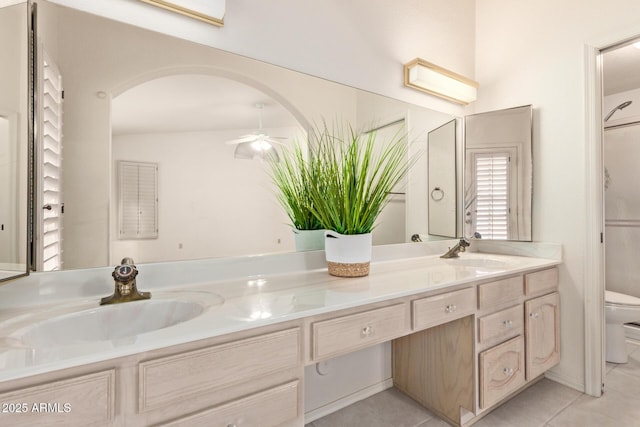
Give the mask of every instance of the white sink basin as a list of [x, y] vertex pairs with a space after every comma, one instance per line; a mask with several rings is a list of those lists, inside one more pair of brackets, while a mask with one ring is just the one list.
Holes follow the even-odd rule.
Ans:
[[451, 265], [456, 265], [466, 267], [491, 268], [503, 268], [508, 265], [507, 261], [489, 258], [465, 258], [462, 256], [459, 258], [447, 259], [447, 263]]
[[10, 336], [25, 346], [35, 348], [54, 347], [93, 342], [118, 340], [166, 328], [193, 319], [202, 313], [206, 306], [197, 302], [167, 299], [150, 300], [129, 302], [113, 305], [102, 306], [90, 309], [54, 317], [31, 325], [15, 332]]

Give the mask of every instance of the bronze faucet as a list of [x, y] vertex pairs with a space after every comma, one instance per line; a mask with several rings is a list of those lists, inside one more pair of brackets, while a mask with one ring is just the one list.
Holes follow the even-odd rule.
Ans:
[[465, 248], [469, 246], [470, 246], [470, 240], [464, 237], [460, 239], [460, 240], [455, 246], [449, 249], [446, 253], [441, 256], [441, 258], [455, 258], [459, 257], [459, 253], [461, 252], [465, 252]]
[[441, 256], [441, 258], [455, 258], [459, 257], [459, 252], [465, 252], [466, 248], [470, 246], [471, 239], [481, 239], [481, 233], [475, 232], [471, 238], [462, 237], [458, 243], [453, 247], [449, 249], [446, 253]]
[[103, 297], [100, 302], [100, 305], [113, 304], [139, 300], [151, 299], [151, 292], [141, 292], [137, 290], [136, 281], [136, 276], [139, 274], [132, 258], [122, 258], [121, 265], [115, 267], [115, 269], [112, 274], [115, 281], [115, 287], [114, 294], [107, 297]]

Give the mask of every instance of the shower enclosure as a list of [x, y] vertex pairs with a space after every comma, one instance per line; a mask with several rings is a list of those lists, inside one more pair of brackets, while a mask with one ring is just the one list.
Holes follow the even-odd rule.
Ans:
[[[606, 289], [640, 298], [640, 218], [640, 122], [633, 122], [608, 128], [605, 122], [604, 141], [605, 184], [605, 207], [606, 255], [605, 259], [606, 273]], [[629, 106], [624, 103], [612, 110], [609, 116], [619, 109]]]

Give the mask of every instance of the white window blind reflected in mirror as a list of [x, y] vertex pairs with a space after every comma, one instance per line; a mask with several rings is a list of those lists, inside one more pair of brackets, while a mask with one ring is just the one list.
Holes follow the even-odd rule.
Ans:
[[[483, 239], [531, 241], [531, 218], [532, 170], [531, 144], [532, 134], [532, 106], [518, 107], [481, 113], [465, 117], [465, 165], [464, 221], [465, 235], [470, 236], [476, 231], [481, 233]], [[478, 194], [481, 189], [484, 194]]]
[[37, 271], [53, 271], [62, 269], [62, 218], [63, 210], [61, 190], [62, 186], [62, 140], [63, 136], [62, 127], [62, 111], [63, 91], [61, 74], [57, 66], [43, 47], [40, 52], [42, 60], [39, 66], [41, 79], [39, 83], [38, 95], [39, 101], [39, 126], [37, 155], [39, 159], [38, 166], [38, 184], [39, 188], [37, 204], [38, 220], [36, 266]]
[[137, 239], [153, 239], [158, 237], [158, 198], [157, 185], [158, 165], [154, 163], [119, 161], [118, 166], [119, 188], [119, 236], [120, 240]]
[[474, 221], [476, 231], [481, 234], [484, 239], [507, 240], [509, 233], [509, 227], [510, 157], [509, 153], [499, 152], [497, 153], [475, 153], [474, 158], [474, 170], [475, 192], [476, 196]]

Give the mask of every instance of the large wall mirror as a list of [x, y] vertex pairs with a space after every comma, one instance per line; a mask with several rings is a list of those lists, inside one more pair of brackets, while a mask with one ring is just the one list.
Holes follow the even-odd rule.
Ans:
[[[454, 177], [458, 195], [453, 217], [447, 217], [448, 207], [436, 219], [447, 225], [446, 232], [429, 229], [430, 182], [440, 178], [429, 174], [429, 133], [439, 129], [452, 138], [451, 142], [434, 142], [434, 151], [463, 153], [459, 129], [452, 134], [446, 125], [456, 117], [276, 66], [39, 0], [36, 48], [36, 126], [33, 219], [28, 216], [28, 107], [27, 26], [29, 6], [24, 2], [0, 9], [4, 43], [17, 43], [22, 47], [2, 49], [4, 65], [5, 82], [21, 82], [2, 86], [4, 104], [0, 108], [3, 179], [3, 222], [0, 268], [0, 279], [26, 273], [29, 263], [38, 271], [110, 266], [129, 255], [139, 263], [294, 251], [294, 239], [287, 219], [277, 203], [263, 161], [237, 158], [236, 146], [224, 143], [259, 130], [284, 139], [286, 145], [303, 137], [308, 127], [325, 119], [347, 120], [360, 129], [401, 125], [407, 130], [411, 153], [423, 153], [409, 177], [404, 194], [397, 195], [379, 224], [376, 244], [408, 242], [414, 234], [433, 239], [471, 233], [475, 223], [461, 213], [475, 208], [474, 172], [463, 168], [463, 155], [438, 166], [450, 182]], [[124, 196], [119, 169], [122, 164], [155, 165], [155, 233], [122, 236], [120, 203]], [[524, 166], [514, 177], [519, 187], [529, 191], [518, 195], [521, 205], [516, 233], [488, 238], [530, 241], [530, 144], [518, 162]], [[466, 165], [477, 164], [471, 157], [474, 141], [466, 150]], [[27, 227], [34, 226], [34, 245], [27, 244]], [[473, 115], [465, 124], [473, 128]], [[33, 251], [33, 260], [28, 260], [27, 252]]]
[[29, 108], [28, 55], [29, 47], [28, 38], [29, 6], [27, 2], [5, 1], [0, 3], [0, 163], [0, 282], [27, 273], [27, 250], [28, 172]]
[[[294, 239], [286, 217], [277, 202], [263, 161], [237, 158], [236, 146], [225, 143], [260, 129], [288, 144], [303, 136], [310, 125], [326, 120], [346, 120], [361, 129], [402, 125], [407, 130], [411, 153], [427, 153], [427, 133], [452, 120], [452, 116], [201, 45], [42, 1], [38, 2], [38, 46], [41, 83], [38, 96], [47, 113], [40, 116], [42, 130], [36, 149], [49, 163], [38, 166], [42, 192], [36, 200], [36, 270], [49, 270], [95, 267], [116, 264], [124, 256], [131, 256], [138, 263], [294, 251]], [[411, 173], [404, 193], [395, 197], [373, 236], [377, 244], [408, 242], [413, 234], [428, 236], [427, 155], [422, 155]], [[122, 238], [119, 205], [123, 197], [119, 165], [123, 162], [157, 166], [157, 179], [153, 181], [157, 192], [156, 235], [141, 233], [139, 238]], [[455, 165], [442, 165], [455, 171]]]

